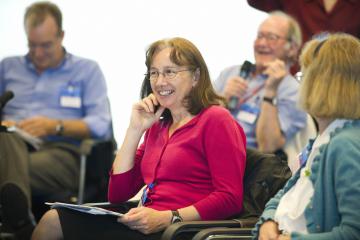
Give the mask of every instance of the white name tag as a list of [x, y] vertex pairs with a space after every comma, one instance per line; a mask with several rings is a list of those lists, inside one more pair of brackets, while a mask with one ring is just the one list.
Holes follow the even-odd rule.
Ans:
[[241, 111], [237, 114], [236, 118], [241, 121], [243, 121], [247, 123], [252, 124], [254, 123], [257, 117], [257, 115], [256, 114], [245, 111]]
[[60, 100], [60, 104], [62, 107], [79, 108], [81, 107], [81, 99], [80, 97], [72, 96], [61, 96]]

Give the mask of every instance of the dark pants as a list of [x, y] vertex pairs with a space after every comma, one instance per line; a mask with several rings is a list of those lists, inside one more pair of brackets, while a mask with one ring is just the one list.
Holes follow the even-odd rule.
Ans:
[[157, 240], [161, 238], [162, 232], [146, 235], [143, 234], [138, 231], [132, 230], [126, 226], [122, 224], [117, 222], [117, 217], [111, 216], [97, 215], [93, 215], [85, 213], [75, 211], [67, 209], [57, 209], [60, 219], [63, 234], [65, 240], [75, 240], [79, 239], [96, 240], [100, 239], [105, 240], [117, 240], [121, 239], [128, 240]]
[[66, 143], [45, 143], [39, 150], [31, 151], [20, 137], [14, 133], [0, 132], [0, 186], [7, 182], [12, 182], [18, 185], [24, 192], [31, 206], [31, 194], [36, 195], [49, 196], [65, 190], [73, 191], [77, 190], [79, 174], [79, 152], [76, 146]]

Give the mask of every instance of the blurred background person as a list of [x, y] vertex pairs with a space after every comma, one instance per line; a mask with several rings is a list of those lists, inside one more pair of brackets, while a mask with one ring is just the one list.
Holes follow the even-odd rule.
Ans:
[[275, 197], [268, 202], [255, 231], [256, 235], [260, 239], [324, 239], [331, 240], [344, 239], [351, 240], [359, 239], [360, 233], [360, 203], [360, 111], [358, 104], [360, 100], [360, 43], [358, 39], [350, 35], [340, 33], [331, 35], [325, 40], [315, 39], [306, 44], [300, 58], [301, 68], [303, 72], [300, 94], [300, 103], [305, 110], [316, 118], [319, 124], [319, 134], [316, 138], [311, 140], [301, 155], [304, 163], [301, 168], [296, 174]]
[[303, 41], [304, 43], [310, 39], [315, 34], [326, 31], [331, 32], [343, 32], [351, 34], [360, 39], [360, 1], [356, 0], [306, 0], [308, 1], [298, 0], [247, 0], [249, 5], [259, 10], [267, 12], [278, 10], [284, 11], [295, 18], [299, 23], [301, 27], [303, 36]]
[[292, 138], [299, 130], [305, 127], [306, 123], [306, 114], [297, 108], [296, 104], [298, 93], [298, 84], [294, 78], [288, 71], [293, 61], [297, 58], [299, 49], [301, 45], [301, 32], [298, 24], [293, 18], [286, 14], [281, 12], [273, 12], [259, 26], [257, 35], [254, 44], [255, 65], [248, 69], [247, 74], [243, 75], [243, 66], [237, 65], [229, 67], [222, 71], [214, 84], [217, 91], [222, 94], [229, 102], [229, 107], [233, 115], [244, 129], [247, 137], [247, 146], [257, 148], [261, 151], [268, 152], [281, 152], [286, 142]]
[[2, 209], [2, 218], [3, 228], [15, 232], [19, 232], [24, 228], [31, 229], [33, 225], [28, 213], [31, 203], [31, 196], [42, 196], [46, 198], [61, 191], [76, 191], [79, 179], [79, 146], [81, 139], [88, 138], [105, 139], [111, 137], [111, 118], [109, 109], [105, 79], [97, 63], [68, 53], [62, 45], [64, 34], [62, 27], [62, 14], [60, 10], [55, 4], [48, 2], [37, 2], [27, 8], [24, 17], [24, 25], [28, 43], [29, 52], [25, 56], [7, 57], [0, 62], [0, 95], [7, 91], [13, 91], [15, 96], [3, 109], [3, 125], [10, 127], [15, 127], [34, 137], [41, 138], [44, 142], [39, 149], [30, 148], [28, 156], [20, 159], [9, 156], [1, 158], [0, 178], [1, 182], [0, 201]]

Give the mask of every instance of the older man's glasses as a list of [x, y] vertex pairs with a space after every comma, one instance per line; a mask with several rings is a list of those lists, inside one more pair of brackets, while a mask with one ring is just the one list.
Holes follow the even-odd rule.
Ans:
[[277, 43], [279, 41], [277, 40], [283, 39], [288, 41], [289, 39], [290, 38], [280, 36], [276, 34], [270, 33], [258, 33], [256, 39], [258, 41], [262, 39], [265, 39], [268, 43], [273, 44]]
[[193, 71], [190, 69], [172, 69], [168, 68], [170, 69], [166, 69], [162, 72], [161, 72], [157, 70], [151, 70], [147, 73], [145, 74], [147, 78], [151, 81], [155, 81], [159, 78], [160, 74], [163, 75], [164, 78], [169, 80], [175, 78], [179, 72], [189, 71]]

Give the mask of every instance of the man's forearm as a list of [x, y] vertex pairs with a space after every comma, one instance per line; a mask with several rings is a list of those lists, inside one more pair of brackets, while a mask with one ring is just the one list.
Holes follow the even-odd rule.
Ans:
[[[83, 120], [59, 120], [57, 121], [61, 121], [63, 125], [63, 129], [61, 135], [64, 136], [72, 137], [80, 139], [87, 138], [91, 137], [90, 130], [87, 125]], [[55, 125], [54, 130], [56, 127]]]
[[261, 109], [256, 128], [256, 138], [258, 145], [259, 150], [265, 152], [274, 152], [279, 149], [283, 147], [285, 143], [285, 138], [281, 131], [280, 124], [278, 116], [278, 111], [277, 106], [272, 105], [270, 102], [263, 101], [261, 105]]

